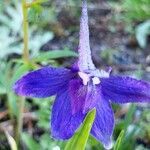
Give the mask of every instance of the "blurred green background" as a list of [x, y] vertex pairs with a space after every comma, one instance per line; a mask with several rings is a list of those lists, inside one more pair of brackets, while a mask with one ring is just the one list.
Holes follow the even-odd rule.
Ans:
[[[53, 103], [54, 97], [43, 99], [24, 99], [15, 95], [12, 90], [13, 83], [22, 75], [30, 70], [33, 70], [45, 65], [63, 66], [67, 67], [73, 63], [77, 55], [79, 24], [81, 5], [81, 0], [48, 0], [42, 3], [36, 3], [29, 8], [28, 7], [29, 37], [30, 62], [26, 63], [23, 59], [23, 39], [22, 6], [20, 0], [0, 0], [0, 150], [11, 150], [15, 142], [13, 140], [14, 138], [20, 150], [55, 150], [64, 149], [66, 142], [58, 141], [50, 137], [50, 121], [51, 107]], [[102, 67], [113, 66], [113, 74], [127, 75], [145, 80], [150, 81], [150, 0], [89, 0], [88, 3], [89, 16], [90, 36], [93, 60], [98, 68]], [[146, 150], [150, 149], [150, 104], [128, 104], [124, 105], [113, 105], [116, 121], [116, 125], [113, 137], [114, 144], [122, 130], [124, 130], [124, 134], [122, 139], [122, 143], [119, 150]], [[102, 146], [94, 138], [90, 137], [86, 146], [86, 150], [103, 150]], [[28, 4], [33, 1], [27, 0]], [[25, 108], [21, 106], [25, 104]]]

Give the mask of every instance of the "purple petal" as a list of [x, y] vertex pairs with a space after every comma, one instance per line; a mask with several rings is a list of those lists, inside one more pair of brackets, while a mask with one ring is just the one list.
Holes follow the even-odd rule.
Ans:
[[106, 100], [104, 99], [102, 95], [99, 95], [99, 99], [100, 101], [97, 106], [96, 109], [96, 117], [94, 122], [93, 125], [91, 132], [91, 133], [97, 140], [101, 141], [105, 148], [110, 148], [111, 144], [111, 137], [113, 132], [114, 126], [114, 117], [113, 112], [111, 108], [110, 103]]
[[150, 84], [147, 82], [141, 80], [137, 80], [129, 77], [127, 77], [112, 76], [109, 78], [105, 78], [101, 79], [102, 92], [106, 99], [112, 100], [114, 102], [119, 103], [136, 102], [150, 102]]
[[71, 98], [71, 102], [72, 114], [75, 114], [77, 112], [82, 111], [84, 106], [86, 94], [87, 92], [87, 86], [85, 86], [81, 83], [83, 82], [77, 79], [75, 80], [76, 79], [72, 80], [71, 80], [69, 84], [69, 93]]
[[95, 107], [97, 103], [98, 99], [99, 91], [101, 90], [95, 85], [91, 85], [93, 86], [89, 85], [88, 88], [87, 95], [86, 93], [85, 103], [84, 107], [83, 112], [87, 112]]
[[73, 75], [70, 70], [64, 68], [60, 68], [44, 67], [44, 68], [34, 71], [31, 72], [27, 74], [17, 81], [13, 87], [15, 92], [19, 95], [33, 97], [37, 97], [41, 98], [48, 97], [55, 94], [62, 89], [66, 85]]
[[98, 87], [95, 86], [91, 84], [85, 85], [83, 85], [82, 81], [79, 79], [74, 79], [70, 81], [69, 86], [69, 92], [71, 97], [71, 101], [72, 111], [73, 114], [79, 111], [83, 111], [81, 112], [86, 113], [94, 107], [96, 106], [97, 99], [97, 95], [99, 92], [99, 91]]
[[76, 113], [72, 115], [71, 101], [70, 98], [68, 91], [67, 90], [63, 92], [62, 92], [59, 94], [58, 94], [53, 106], [52, 112], [51, 125], [51, 129], [52, 135], [54, 138], [61, 139], [66, 140], [64, 139], [69, 139], [73, 135], [84, 119], [85, 116], [81, 111]]

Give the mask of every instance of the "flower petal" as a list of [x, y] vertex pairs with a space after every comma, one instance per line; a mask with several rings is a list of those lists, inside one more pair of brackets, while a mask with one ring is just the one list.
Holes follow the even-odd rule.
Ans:
[[100, 102], [97, 104], [96, 111], [96, 117], [94, 122], [93, 125], [91, 132], [91, 133], [97, 140], [101, 141], [104, 146], [106, 149], [110, 149], [110, 148], [112, 145], [111, 141], [111, 137], [113, 132], [114, 126], [114, 117], [113, 112], [110, 105], [109, 101], [105, 100], [103, 96], [99, 94], [99, 98]]
[[70, 97], [67, 90], [63, 92], [61, 92], [58, 94], [53, 106], [52, 113], [51, 124], [51, 128], [52, 136], [55, 138], [60, 139], [64, 139], [62, 140], [68, 139], [73, 135], [84, 119], [85, 116], [81, 111], [76, 113], [72, 115], [71, 104]]
[[83, 112], [87, 112], [95, 107], [97, 103], [98, 99], [99, 92], [100, 90], [98, 86], [94, 85], [90, 86], [92, 85], [89, 85], [88, 88], [87, 94], [86, 95], [84, 107]]
[[15, 92], [19, 95], [33, 97], [37, 97], [41, 98], [48, 97], [55, 94], [63, 88], [68, 82], [73, 75], [69, 69], [62, 68], [44, 67], [44, 68], [34, 71], [31, 72], [27, 74], [17, 81], [13, 87]]
[[83, 85], [82, 81], [79, 79], [74, 79], [70, 81], [69, 86], [69, 91], [71, 98], [72, 114], [77, 113], [75, 112], [82, 111], [84, 113], [86, 113], [94, 107], [96, 106], [97, 99], [97, 95], [99, 92], [99, 90], [97, 86], [95, 85], [91, 85], [93, 84], [88, 83], [88, 85]]
[[150, 102], [150, 84], [148, 82], [140, 80], [132, 79], [134, 78], [126, 77], [112, 76], [109, 78], [105, 78], [101, 79], [102, 92], [106, 99], [112, 100], [114, 102], [119, 103], [136, 102]]
[[86, 94], [87, 92], [87, 86], [84, 86], [80, 80], [76, 79], [72, 80], [71, 80], [69, 84], [69, 93], [71, 98], [71, 102], [72, 114], [75, 114], [77, 112], [82, 111], [84, 106]]

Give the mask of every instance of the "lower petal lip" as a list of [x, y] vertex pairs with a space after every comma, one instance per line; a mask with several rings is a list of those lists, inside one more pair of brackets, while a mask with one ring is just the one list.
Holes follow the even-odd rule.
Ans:
[[96, 111], [96, 117], [94, 122], [93, 125], [91, 132], [92, 135], [99, 141], [103, 144], [105, 148], [109, 149], [111, 145], [112, 147], [111, 142], [112, 141], [111, 138], [113, 133], [114, 127], [114, 114], [110, 104], [109, 101], [106, 100], [102, 93], [99, 94], [99, 100], [101, 100], [97, 102]]
[[85, 116], [85, 114], [84, 114], [80, 111], [74, 114], [72, 114], [71, 102], [68, 90], [66, 88], [64, 91], [60, 92], [57, 96], [53, 106], [52, 111], [51, 126], [52, 136], [58, 139], [66, 140], [73, 136], [73, 135], [76, 131], [80, 125], [83, 121]]

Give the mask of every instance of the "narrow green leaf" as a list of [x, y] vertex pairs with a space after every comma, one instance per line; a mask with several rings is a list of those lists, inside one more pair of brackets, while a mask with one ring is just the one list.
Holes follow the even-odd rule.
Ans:
[[96, 110], [94, 109], [88, 113], [85, 119], [83, 124], [77, 133], [75, 133], [75, 134], [68, 142], [65, 148], [65, 150], [84, 150], [89, 136], [93, 123], [95, 118]]
[[32, 59], [34, 62], [39, 62], [46, 61], [52, 59], [60, 58], [67, 57], [77, 57], [77, 54], [75, 52], [68, 50], [54, 50], [56, 51], [51, 51], [40, 53], [39, 56], [36, 57]]
[[124, 136], [124, 131], [123, 129], [120, 133], [114, 146], [114, 150], [119, 150]]
[[3, 95], [7, 93], [6, 89], [2, 82], [0, 80], [0, 95]]
[[36, 142], [30, 135], [26, 133], [22, 133], [22, 140], [26, 145], [28, 149], [29, 150], [40, 150], [41, 148], [39, 147], [41, 147], [39, 143]]
[[131, 126], [132, 122], [135, 110], [136, 110], [136, 104], [131, 104], [127, 113], [124, 121], [123, 122], [123, 128], [125, 136], [124, 137], [122, 140], [122, 143], [119, 148], [120, 150], [125, 149], [128, 147], [128, 143], [131, 142], [129, 145], [131, 148], [133, 145], [133, 143], [132, 138], [135, 132], [135, 129], [130, 133], [127, 134], [127, 130], [130, 124]]
[[8, 105], [9, 113], [11, 116], [17, 116], [18, 114], [18, 110], [17, 101], [17, 97], [14, 93], [10, 91], [11, 92], [7, 92], [7, 101]]
[[17, 150], [17, 145], [13, 137], [6, 131], [5, 132], [6, 136], [8, 140], [9, 144], [11, 148], [11, 150]]
[[11, 77], [12, 69], [12, 64], [13, 64], [10, 60], [10, 63], [9, 61], [5, 67], [4, 72], [4, 80], [5, 80], [3, 84], [4, 84], [7, 91], [9, 92], [9, 90], [10, 82], [9, 82]]
[[20, 66], [17, 65], [14, 70], [14, 73], [11, 80], [10, 88], [12, 89], [12, 86], [16, 80], [17, 80], [23, 75], [28, 72], [31, 68], [26, 64], [22, 64], [24, 65], [18, 65]]
[[132, 119], [135, 111], [136, 109], [136, 104], [131, 104], [125, 118], [124, 125], [124, 126], [125, 133], [128, 127], [130, 123], [131, 124]]

